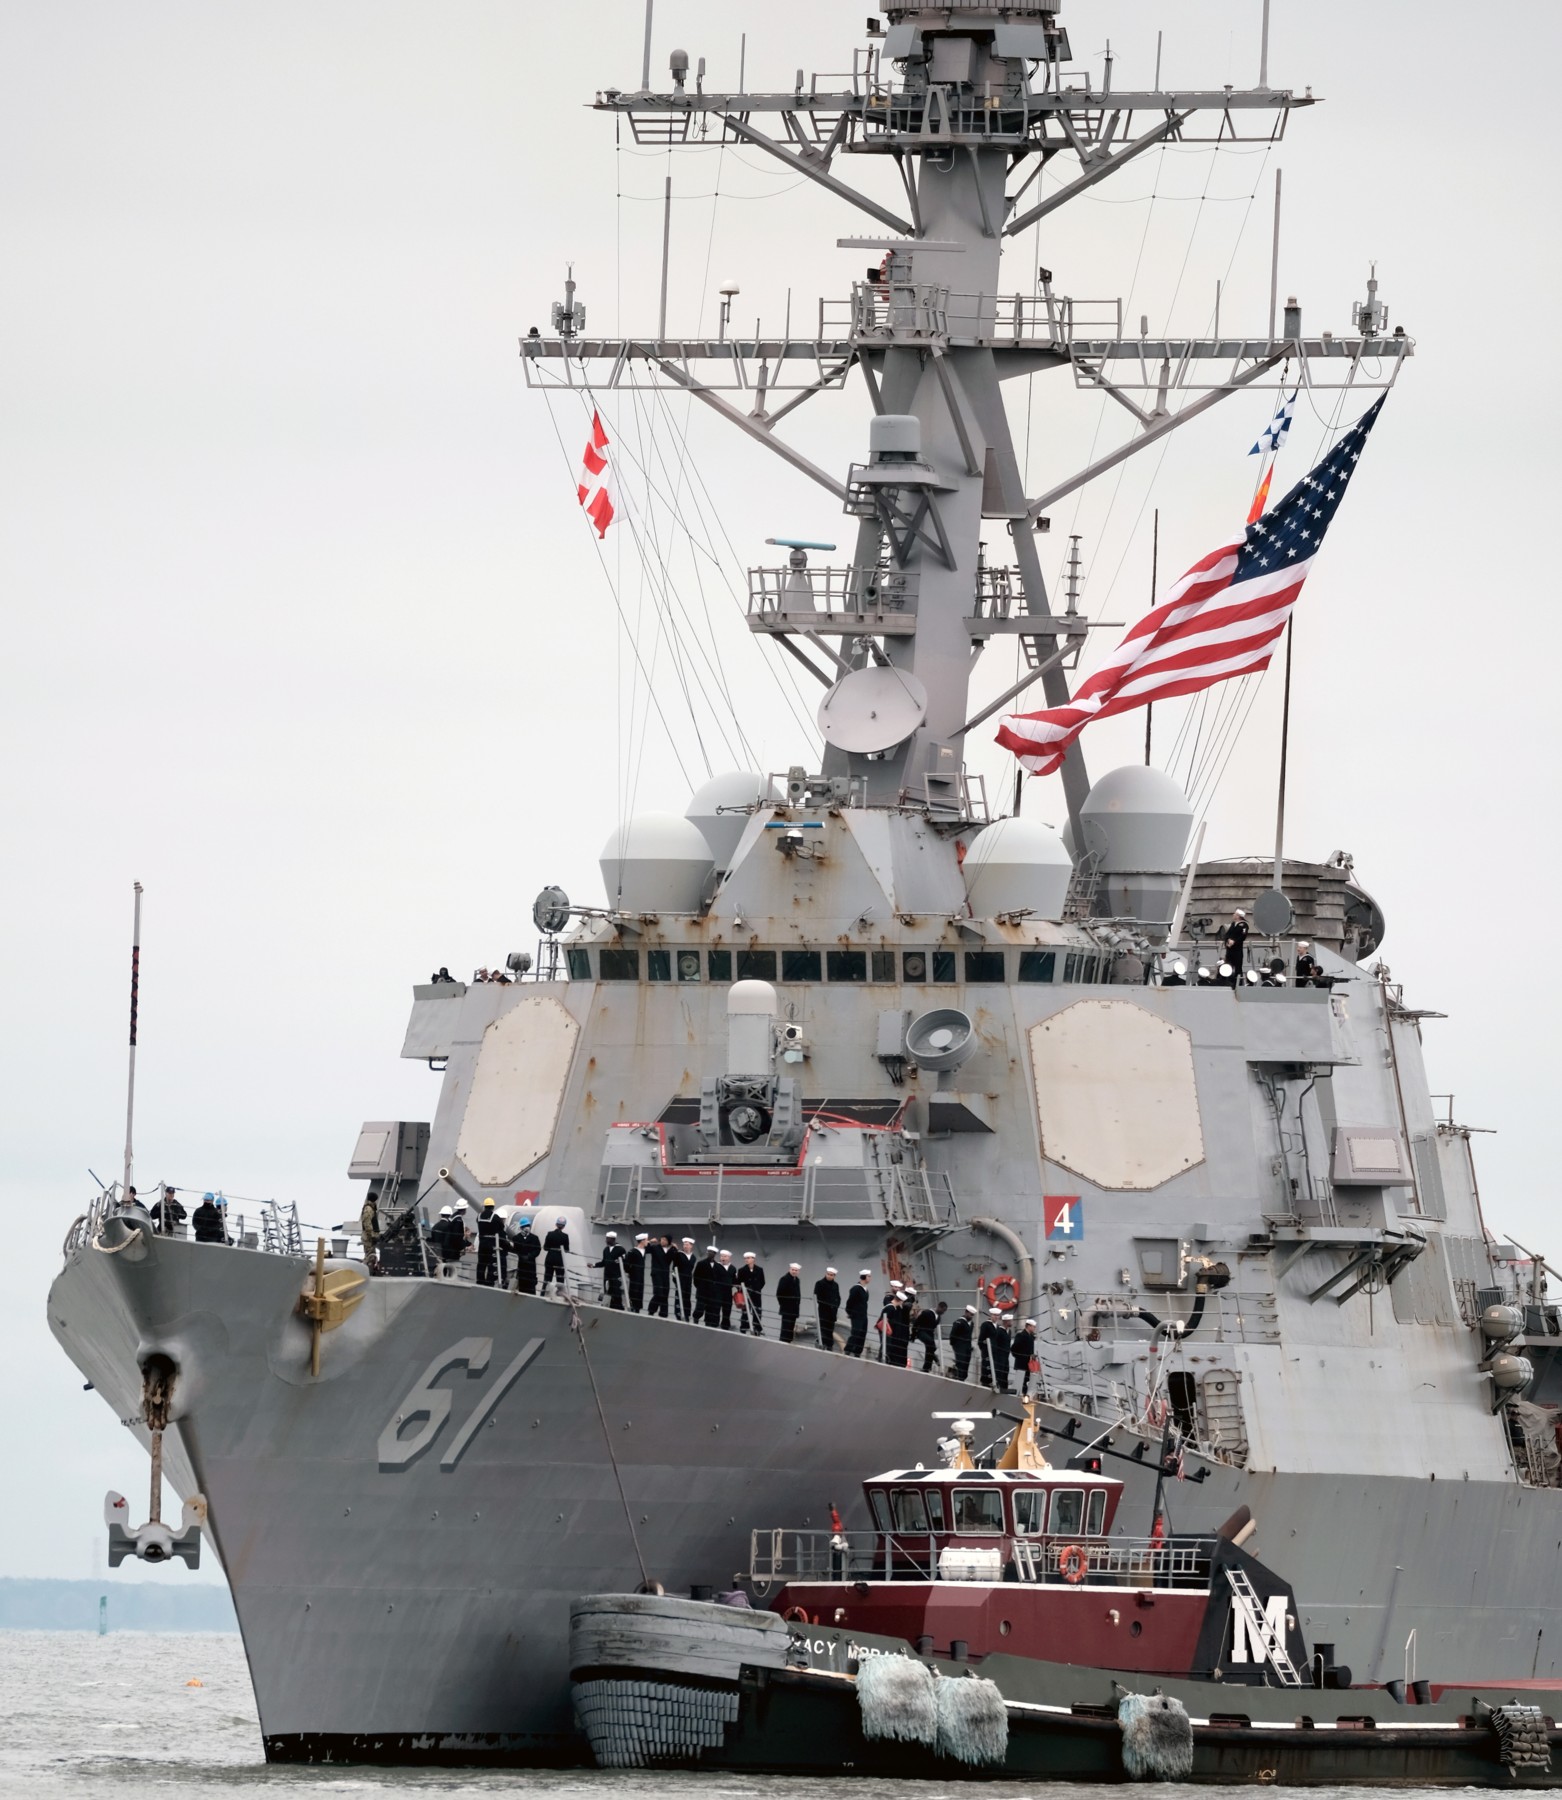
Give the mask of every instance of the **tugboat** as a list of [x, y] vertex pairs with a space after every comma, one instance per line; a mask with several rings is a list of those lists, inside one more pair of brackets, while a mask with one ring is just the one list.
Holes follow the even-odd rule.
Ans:
[[[842, 1772], [891, 1778], [953, 1773], [1057, 1779], [1551, 1787], [1561, 1690], [1554, 1684], [1432, 1682], [1412, 1676], [1360, 1687], [1324, 1643], [1308, 1649], [1290, 1585], [1246, 1549], [1258, 1526], [1245, 1506], [1214, 1533], [1169, 1533], [1159, 1503], [1148, 1535], [1126, 1536], [1121, 1523], [1123, 1483], [1105, 1475], [1092, 1445], [1055, 1468], [1046, 1460], [1030, 1404], [1001, 1449], [973, 1457], [974, 1418], [955, 1419], [944, 1466], [886, 1470], [863, 1483], [872, 1531], [755, 1530], [747, 1579], [721, 1596], [587, 1595], [572, 1607], [571, 1668], [575, 1708], [601, 1767], [713, 1767], [783, 1774]], [[1176, 1466], [1175, 1432], [1165, 1438], [1163, 1474]]]

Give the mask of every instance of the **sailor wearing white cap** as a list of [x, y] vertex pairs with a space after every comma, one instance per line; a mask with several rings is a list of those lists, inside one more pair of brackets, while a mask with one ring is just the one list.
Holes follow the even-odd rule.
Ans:
[[1319, 985], [1319, 979], [1322, 974], [1321, 966], [1311, 952], [1310, 942], [1303, 940], [1296, 944], [1295, 980], [1298, 987]]
[[866, 1342], [870, 1296], [871, 1272], [865, 1269], [859, 1272], [859, 1278], [846, 1294], [845, 1303], [849, 1324], [845, 1353], [849, 1356], [860, 1358]]
[[635, 1236], [633, 1246], [625, 1252], [622, 1260], [624, 1275], [627, 1281], [629, 1308], [630, 1312], [639, 1313], [643, 1310], [646, 1254], [646, 1247], [649, 1242], [649, 1234], [642, 1232]]
[[1001, 1308], [993, 1308], [988, 1319], [983, 1323], [979, 1336], [982, 1353], [982, 1377], [984, 1384], [1003, 1394], [1010, 1393], [1011, 1341], [1008, 1332], [1006, 1315]]
[[913, 1290], [903, 1287], [886, 1309], [885, 1319], [884, 1356], [890, 1366], [907, 1367], [915, 1296]]
[[708, 1244], [703, 1255], [695, 1267], [693, 1275], [694, 1303], [692, 1322], [718, 1328], [721, 1323], [721, 1295], [726, 1283], [717, 1247]]
[[717, 1253], [720, 1272], [718, 1294], [720, 1313], [720, 1327], [725, 1330], [730, 1330], [736, 1285], [737, 1273], [732, 1264], [732, 1256], [730, 1252], [722, 1250]]
[[826, 1268], [825, 1274], [814, 1286], [819, 1328], [819, 1348], [829, 1351], [835, 1351], [834, 1332], [841, 1305], [841, 1293], [836, 1277], [839, 1271], [832, 1266]]
[[746, 1252], [743, 1259], [743, 1266], [734, 1272], [738, 1292], [737, 1297], [742, 1310], [741, 1329], [756, 1336], [763, 1335], [761, 1295], [765, 1286], [765, 1273], [754, 1252]]
[[786, 1343], [793, 1343], [795, 1328], [802, 1304], [802, 1290], [800, 1281], [801, 1265], [793, 1261], [787, 1271], [779, 1280], [775, 1291], [779, 1318], [779, 1341]]
[[956, 1380], [964, 1381], [968, 1379], [973, 1350], [973, 1338], [977, 1309], [974, 1305], [967, 1305], [962, 1316], [956, 1319], [949, 1332], [949, 1344], [954, 1366], [953, 1372]]
[[670, 1264], [676, 1280], [676, 1291], [678, 1302], [678, 1317], [686, 1322], [692, 1321], [692, 1286], [695, 1263], [694, 1249], [696, 1244], [692, 1238], [684, 1237], [678, 1248], [670, 1253]]
[[623, 1260], [626, 1254], [624, 1248], [617, 1243], [617, 1233], [611, 1230], [606, 1233], [603, 1254], [600, 1260], [592, 1266], [600, 1267], [603, 1272], [603, 1290], [612, 1310], [624, 1311], [624, 1275]]
[[1229, 978], [1222, 976], [1223, 984], [1235, 987], [1241, 979], [1245, 958], [1245, 945], [1248, 934], [1247, 915], [1243, 909], [1238, 908], [1233, 913], [1231, 922], [1225, 930], [1222, 940], [1222, 961], [1231, 971]]

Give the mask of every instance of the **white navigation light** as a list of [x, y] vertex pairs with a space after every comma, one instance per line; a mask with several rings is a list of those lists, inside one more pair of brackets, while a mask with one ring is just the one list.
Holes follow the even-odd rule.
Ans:
[[895, 748], [914, 733], [926, 717], [928, 698], [926, 688], [913, 673], [890, 665], [875, 665], [847, 672], [827, 693], [817, 712], [818, 724], [827, 744], [849, 753], [878, 754]]

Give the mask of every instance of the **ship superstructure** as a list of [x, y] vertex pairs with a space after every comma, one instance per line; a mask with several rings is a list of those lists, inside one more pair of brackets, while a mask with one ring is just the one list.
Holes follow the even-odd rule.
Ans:
[[[1292, 306], [1254, 335], [1162, 341], [1005, 271], [1002, 246], [1156, 144], [1273, 139], [1312, 97], [1277, 88], [1123, 92], [1091, 84], [1048, 3], [885, 8], [846, 85], [718, 94], [675, 52], [670, 92], [604, 90], [596, 99], [644, 144], [744, 144], [788, 162], [842, 209], [865, 272], [812, 338], [588, 338], [573, 293], [520, 349], [529, 384], [685, 390], [830, 491], [854, 529], [841, 565], [800, 543], [751, 576], [750, 625], [818, 678], [823, 764], [730, 772], [668, 809], [605, 823], [604, 898], [583, 908], [555, 889], [537, 899], [538, 954], [514, 959], [516, 980], [418, 985], [402, 1053], [441, 1072], [433, 1120], [366, 1124], [350, 1172], [374, 1187], [400, 1279], [286, 1241], [239, 1248], [154, 1235], [142, 1215], [99, 1205], [76, 1229], [49, 1310], [59, 1340], [122, 1416], [142, 1416], [155, 1373], [160, 1448], [182, 1493], [201, 1493], [235, 1594], [271, 1756], [543, 1761], [584, 1755], [568, 1700], [568, 1600], [584, 1590], [701, 1580], [715, 1558], [741, 1562], [756, 1509], [808, 1526], [960, 1389], [943, 1377], [828, 1354], [805, 1307], [798, 1343], [731, 1334], [600, 1308], [592, 1270], [610, 1230], [754, 1249], [773, 1280], [791, 1263], [904, 1280], [954, 1308], [1003, 1294], [1037, 1322], [1041, 1430], [1103, 1445], [1130, 1513], [1148, 1508], [1167, 1422], [1187, 1440], [1170, 1501], [1178, 1530], [1210, 1530], [1243, 1503], [1284, 1550], [1306, 1629], [1367, 1678], [1397, 1670], [1412, 1632], [1424, 1672], [1457, 1641], [1460, 1668], [1489, 1681], [1558, 1672], [1562, 1581], [1546, 1572], [1562, 1520], [1545, 1402], [1558, 1333], [1533, 1261], [1484, 1227], [1465, 1129], [1433, 1112], [1416, 1012], [1370, 958], [1385, 921], [1349, 863], [1201, 864], [1178, 784], [1139, 764], [1090, 778], [1077, 745], [1062, 766], [1069, 834], [996, 810], [965, 766], [968, 735], [1033, 691], [1063, 703], [1092, 624], [1047, 594], [1035, 539], [1048, 507], [1234, 392], [1287, 380], [1369, 392], [1392, 382], [1414, 346], [1369, 297], [1351, 333], [1306, 335]], [[570, 1296], [564, 1303], [437, 1278], [420, 1221], [487, 1195], [571, 1231]], [[1109, 392], [1139, 418], [1139, 436], [1041, 494], [1024, 492], [1002, 383], [1039, 372]], [[783, 415], [852, 382], [871, 405], [861, 461], [837, 477], [784, 442]], [[1252, 911], [1251, 981], [1201, 982], [1233, 907]], [[1018, 637], [1024, 676], [992, 704], [969, 699], [974, 658]], [[886, 158], [902, 177], [903, 206], [865, 198], [843, 176], [852, 154]], [[1078, 171], [1046, 188], [1033, 177], [1060, 156]], [[1304, 938], [1322, 973], [1296, 980]]]

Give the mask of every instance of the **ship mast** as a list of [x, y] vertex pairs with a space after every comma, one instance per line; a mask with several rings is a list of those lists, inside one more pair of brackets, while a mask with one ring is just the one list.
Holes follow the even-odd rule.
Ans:
[[[705, 92], [702, 62], [691, 90], [687, 52], [671, 54], [672, 92], [602, 90], [596, 108], [627, 118], [637, 144], [696, 147], [738, 142], [766, 152], [874, 222], [875, 234], [837, 239], [860, 269], [845, 301], [823, 303], [817, 337], [734, 339], [527, 337], [521, 347], [529, 386], [683, 389], [829, 490], [858, 522], [850, 566], [812, 570], [797, 550], [788, 569], [750, 572], [750, 628], [780, 638], [829, 691], [821, 710], [827, 774], [861, 803], [920, 807], [949, 820], [970, 815], [962, 746], [968, 733], [1039, 686], [1046, 705], [1062, 705], [1091, 622], [1081, 614], [1053, 615], [1035, 541], [1050, 506], [1238, 390], [1273, 383], [1284, 360], [1311, 387], [1390, 386], [1413, 343], [1401, 333], [1303, 339], [1298, 310], [1287, 308], [1283, 334], [1158, 341], [1125, 329], [1121, 302], [1086, 302], [1053, 293], [1051, 271], [1041, 270], [1038, 293], [1004, 292], [1001, 249], [1156, 145], [1279, 140], [1291, 111], [1314, 100], [1261, 82], [1255, 89], [1116, 91], [1074, 67], [1057, 0], [924, 6], [888, 0], [844, 91], [798, 79], [792, 92]], [[1111, 396], [1139, 422], [1138, 436], [1039, 494], [1027, 496], [1003, 401], [1003, 381], [1051, 369]], [[842, 387], [856, 370], [874, 409], [868, 458], [839, 481], [786, 443], [775, 426], [814, 395]], [[972, 714], [968, 684], [982, 647], [1017, 635], [1026, 669], [997, 701]], [[846, 154], [882, 156], [897, 169], [904, 206], [888, 207], [842, 179], [837, 160]], [[1076, 744], [1061, 769], [1076, 842], [1088, 778]], [[980, 532], [992, 520], [1009, 532], [1012, 567], [983, 567]], [[1078, 173], [1041, 196], [1039, 172], [1061, 155], [1077, 159]]]

